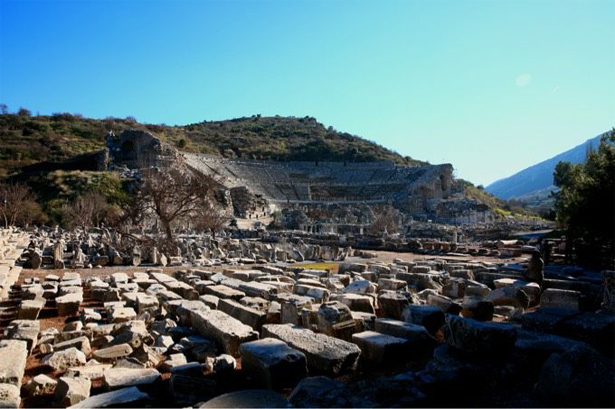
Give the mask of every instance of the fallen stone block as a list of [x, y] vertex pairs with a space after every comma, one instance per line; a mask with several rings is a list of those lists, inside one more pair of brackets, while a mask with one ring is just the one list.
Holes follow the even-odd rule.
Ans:
[[77, 315], [79, 311], [79, 308], [83, 300], [83, 293], [71, 293], [56, 298], [56, 304], [59, 316], [70, 316]]
[[35, 320], [13, 320], [8, 326], [5, 332], [5, 339], [21, 340], [26, 341], [28, 351], [31, 353], [37, 343], [38, 336], [40, 332], [40, 322]]
[[221, 299], [232, 299], [238, 301], [246, 295], [244, 292], [228, 287], [224, 285], [215, 285], [213, 286], [207, 286], [203, 288], [203, 290], [205, 295], [212, 295]]
[[86, 363], [86, 357], [84, 353], [73, 347], [62, 351], [54, 352], [51, 354], [46, 356], [42, 358], [42, 363], [51, 367], [56, 371], [63, 372], [67, 370], [68, 368], [76, 366], [85, 365]]
[[77, 377], [73, 378], [69, 377], [61, 377], [58, 381], [55, 390], [55, 402], [65, 407], [74, 405], [86, 399], [90, 396], [91, 383], [89, 379], [81, 378]]
[[542, 308], [555, 308], [575, 311], [579, 311], [579, 305], [581, 293], [578, 291], [566, 290], [551, 288], [547, 288], [542, 294], [540, 298], [540, 303]]
[[115, 389], [133, 386], [152, 384], [160, 379], [160, 374], [156, 369], [150, 368], [144, 368], [140, 369], [134, 368], [112, 368], [105, 371], [103, 377], [103, 385], [108, 389]]
[[202, 401], [210, 399], [216, 395], [217, 386], [216, 382], [201, 375], [199, 376], [192, 376], [180, 374], [172, 374], [169, 383], [171, 393], [174, 401], [177, 405], [190, 406]]
[[246, 374], [250, 382], [258, 388], [273, 389], [281, 389], [287, 387], [293, 387], [302, 379], [307, 376], [307, 367], [305, 355], [301, 352], [290, 347], [284, 342], [280, 340], [272, 338], [267, 338], [263, 339], [242, 344], [240, 348], [242, 359], [242, 369]]
[[102, 360], [112, 360], [122, 358], [131, 355], [133, 351], [132, 347], [128, 344], [120, 344], [96, 350], [92, 354], [94, 358]]
[[427, 358], [431, 356], [437, 344], [436, 341], [423, 326], [402, 321], [385, 318], [379, 318], [375, 320], [375, 330], [376, 332], [407, 340], [408, 353], [405, 355], [410, 359], [414, 359], [418, 360]]
[[0, 383], [0, 407], [5, 408], [19, 408], [21, 404], [20, 391], [19, 387], [12, 384]]
[[295, 407], [315, 407], [313, 408], [324, 407], [338, 408], [345, 407], [353, 407], [351, 396], [344, 382], [337, 381], [325, 376], [313, 376], [303, 379], [290, 394], [288, 399], [289, 403]]
[[0, 343], [0, 384], [11, 384], [17, 387], [21, 387], [21, 381], [25, 371], [26, 362], [28, 354], [27, 345], [26, 341], [16, 340], [2, 340]]
[[429, 305], [424, 305], [412, 304], [407, 306], [406, 306], [402, 314], [402, 318], [406, 322], [422, 326], [426, 328], [429, 333], [434, 334], [445, 325], [445, 314], [440, 307]]
[[108, 392], [93, 396], [77, 404], [72, 406], [72, 408], [100, 408], [114, 406], [112, 407], [131, 406], [146, 406], [138, 403], [144, 403], [150, 400], [149, 395], [140, 391], [137, 387], [129, 387], [127, 388], [119, 389], [115, 391]]
[[589, 404], [598, 407], [615, 407], [615, 401], [615, 365], [612, 360], [607, 359], [591, 348], [582, 346], [578, 346], [564, 352], [552, 354], [542, 368], [535, 390], [537, 396], [550, 406], [583, 407]]
[[389, 364], [393, 362], [398, 362], [406, 360], [408, 350], [407, 346], [408, 340], [372, 331], [365, 331], [360, 333], [356, 333], [352, 335], [352, 342], [359, 346], [361, 350], [361, 358], [367, 365], [374, 366]]
[[39, 374], [28, 381], [24, 388], [30, 396], [48, 395], [54, 393], [57, 384], [56, 380], [44, 374]]
[[18, 314], [18, 319], [23, 320], [36, 320], [40, 312], [45, 306], [45, 301], [41, 300], [23, 300], [20, 305], [19, 313]]
[[91, 351], [90, 343], [88, 337], [82, 336], [84, 337], [80, 337], [66, 341], [58, 343], [53, 345], [53, 351], [60, 351], [74, 347], [84, 353], [86, 357], [90, 355]]
[[492, 323], [480, 322], [469, 318], [465, 318], [449, 315], [445, 327], [445, 335], [447, 343], [452, 346], [467, 353], [481, 355], [490, 355], [507, 353], [513, 348], [516, 340], [517, 334], [515, 327], [509, 324]]
[[317, 334], [310, 330], [286, 324], [272, 324], [263, 326], [262, 331], [263, 337], [270, 337], [279, 339], [294, 348], [304, 353], [306, 357], [310, 373], [325, 373], [335, 376], [344, 372], [354, 370], [356, 366], [361, 352], [358, 346], [349, 342], [341, 340], [322, 334]]
[[212, 310], [210, 311], [193, 311], [191, 314], [191, 321], [193, 326], [199, 334], [206, 338], [214, 340], [219, 347], [225, 352], [234, 356], [239, 356], [239, 345], [244, 342], [252, 341], [258, 339], [258, 333], [248, 326], [242, 323], [238, 320], [218, 310]]
[[221, 299], [218, 305], [218, 310], [219, 310], [225, 313], [258, 331], [266, 323], [267, 313], [241, 304], [239, 302], [228, 299]]
[[255, 408], [259, 407], [268, 408], [284, 408], [288, 407], [288, 402], [282, 395], [270, 390], [262, 389], [255, 389], [251, 390], [243, 390], [224, 394], [216, 397], [196, 407], [199, 408], [238, 408], [242, 407], [247, 408]]
[[384, 317], [396, 319], [401, 319], [405, 307], [410, 304], [418, 304], [418, 299], [413, 293], [407, 293], [388, 291], [383, 291], [378, 296], [378, 303], [382, 316]]

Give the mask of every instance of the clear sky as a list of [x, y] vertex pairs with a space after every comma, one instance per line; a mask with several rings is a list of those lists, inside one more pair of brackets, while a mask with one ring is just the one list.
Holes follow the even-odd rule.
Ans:
[[42, 114], [66, 111], [96, 117], [131, 115], [144, 122], [179, 124], [260, 114], [273, 115], [313, 116], [327, 126], [360, 135], [404, 154], [433, 163], [452, 162], [458, 175], [478, 184], [486, 184], [568, 149], [615, 126], [615, 0], [490, 0], [401, 0], [385, 1], [338, 0], [126, 1], [0, 1], [0, 100], [14, 110], [21, 106]]

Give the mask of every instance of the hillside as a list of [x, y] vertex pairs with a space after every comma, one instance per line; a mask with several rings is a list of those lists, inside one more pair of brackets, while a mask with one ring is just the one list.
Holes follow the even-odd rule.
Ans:
[[588, 149], [596, 149], [599, 144], [601, 135], [599, 135], [571, 149], [542, 162], [527, 168], [509, 177], [497, 181], [486, 187], [486, 190], [493, 195], [503, 199], [517, 199], [523, 197], [530, 197], [535, 193], [539, 192], [543, 193], [553, 189], [553, 172], [558, 162], [565, 161], [575, 163], [581, 163], [585, 161]]
[[0, 177], [14, 173], [24, 166], [43, 161], [58, 161], [103, 148], [105, 135], [110, 129], [117, 133], [127, 129], [147, 130], [181, 150], [222, 156], [228, 158], [237, 158], [288, 161], [292, 160], [369, 162], [386, 160], [405, 165], [416, 165], [425, 163], [401, 155], [357, 136], [327, 128], [311, 117], [300, 118], [290, 117], [265, 117], [255, 116], [222, 121], [208, 121], [182, 126], [155, 125], [139, 123], [132, 118], [121, 119], [117, 118], [95, 119], [65, 113], [48, 116], [33, 116], [24, 110], [17, 114], [0, 114]]

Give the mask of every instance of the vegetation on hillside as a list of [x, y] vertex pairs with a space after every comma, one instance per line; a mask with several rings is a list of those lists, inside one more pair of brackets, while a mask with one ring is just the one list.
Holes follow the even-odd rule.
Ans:
[[48, 116], [31, 114], [27, 109], [21, 109], [16, 113], [9, 113], [5, 107], [0, 115], [0, 177], [16, 172], [24, 166], [43, 161], [59, 161], [104, 148], [105, 134], [111, 130], [117, 134], [127, 129], [138, 129], [150, 131], [162, 140], [182, 150], [235, 158], [288, 161], [293, 160], [324, 161], [352, 161], [359, 162], [389, 160], [399, 164], [412, 165], [425, 163], [398, 154], [374, 143], [353, 135], [326, 128], [311, 117], [300, 118], [290, 117], [267, 117], [255, 116], [222, 121], [208, 121], [182, 126], [171, 126], [138, 123], [133, 117], [99, 119], [85, 118], [78, 114], [58, 113]]
[[589, 153], [585, 164], [572, 164], [568, 162], [559, 162], [555, 169], [554, 178], [556, 186], [560, 188], [559, 192], [555, 193], [556, 201], [555, 207], [557, 220], [562, 227], [566, 229], [570, 238], [582, 238], [589, 241], [600, 243], [613, 243], [615, 224], [615, 129], [603, 136], [597, 150]]
[[458, 179], [457, 182], [463, 190], [465, 196], [471, 199], [474, 199], [489, 206], [492, 209], [500, 216], [531, 217], [536, 217], [537, 213], [531, 209], [528, 208], [521, 203], [513, 200], [509, 201], [497, 198], [489, 193], [482, 186], [475, 186], [470, 182], [462, 179]]

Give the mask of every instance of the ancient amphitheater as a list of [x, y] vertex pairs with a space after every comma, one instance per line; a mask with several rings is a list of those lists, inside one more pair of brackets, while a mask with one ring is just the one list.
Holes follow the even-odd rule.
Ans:
[[419, 194], [423, 197], [436, 198], [447, 198], [451, 191], [452, 165], [431, 165], [416, 167], [398, 166], [389, 162], [355, 163], [331, 162], [282, 162], [247, 160], [232, 160], [198, 154], [184, 153], [183, 155], [189, 165], [202, 172], [217, 176], [228, 188], [246, 186], [254, 193], [273, 202], [282, 203], [374, 203], [405, 200], [407, 197]]
[[255, 209], [261, 209], [261, 216], [274, 210], [300, 206], [304, 207], [328, 205], [344, 206], [388, 204], [393, 206], [406, 215], [413, 218], [451, 223], [472, 223], [490, 221], [493, 215], [487, 206], [467, 198], [453, 176], [453, 168], [451, 164], [415, 166], [402, 166], [389, 162], [283, 162], [241, 159], [230, 159], [196, 153], [180, 152], [147, 132], [133, 130], [124, 132], [118, 136], [108, 135], [107, 144], [108, 160], [112, 164], [138, 168], [144, 157], [154, 158], [159, 166], [178, 160], [195, 171], [213, 176], [228, 193], [229, 209], [233, 209], [234, 216], [243, 217], [255, 213]]

